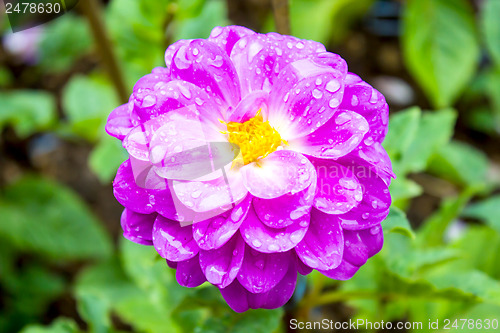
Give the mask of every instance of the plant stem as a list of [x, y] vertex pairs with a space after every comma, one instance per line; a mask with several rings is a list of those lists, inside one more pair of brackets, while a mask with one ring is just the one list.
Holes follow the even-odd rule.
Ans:
[[101, 15], [101, 6], [98, 0], [86, 0], [78, 2], [81, 10], [86, 17], [90, 25], [91, 30], [97, 46], [97, 48], [104, 66], [106, 69], [112, 81], [118, 96], [122, 103], [126, 103], [128, 100], [128, 95], [123, 76], [106, 31]]
[[289, 5], [288, 0], [272, 0], [272, 5], [276, 28], [278, 33], [283, 34], [290, 35], [291, 33], [289, 14]]

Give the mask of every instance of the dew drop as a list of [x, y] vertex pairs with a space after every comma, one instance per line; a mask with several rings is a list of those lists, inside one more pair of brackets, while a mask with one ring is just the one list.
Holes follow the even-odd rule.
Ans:
[[314, 89], [312, 93], [313, 97], [317, 99], [320, 99], [323, 95], [323, 93], [318, 89]]
[[258, 239], [254, 239], [252, 242], [252, 245], [257, 248], [261, 247], [262, 245], [262, 244]]
[[332, 80], [328, 82], [325, 88], [328, 91], [332, 93], [338, 91], [340, 89], [340, 85], [339, 81], [335, 80]]

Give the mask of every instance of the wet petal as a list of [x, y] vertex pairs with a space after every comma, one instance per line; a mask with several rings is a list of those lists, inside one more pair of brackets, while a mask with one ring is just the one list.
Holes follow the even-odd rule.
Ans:
[[206, 279], [200, 267], [199, 257], [198, 255], [188, 260], [180, 261], [177, 263], [176, 276], [178, 283], [182, 286], [191, 288], [196, 287], [204, 283]]
[[235, 234], [246, 217], [252, 201], [252, 196], [247, 195], [247, 197], [233, 208], [219, 215], [206, 220], [194, 223], [193, 228], [193, 236], [201, 249], [208, 250], [218, 249], [222, 246]]
[[169, 75], [172, 64], [173, 58], [175, 54], [181, 47], [189, 45], [189, 43], [193, 40], [187, 39], [180, 39], [169, 46], [166, 50], [164, 58]]
[[246, 246], [244, 260], [238, 274], [238, 280], [242, 285], [246, 289], [252, 293], [264, 293], [275, 287], [281, 281], [288, 269], [289, 262], [293, 260], [290, 252], [276, 253], [263, 253], [255, 250], [250, 247]]
[[228, 56], [230, 55], [235, 43], [245, 36], [253, 35], [256, 33], [251, 30], [241, 26], [236, 26], [232, 26], [220, 27], [216, 27], [212, 30], [208, 40], [218, 45], [221, 49], [225, 50]]
[[355, 157], [347, 156], [338, 162], [354, 171], [354, 175], [358, 180], [363, 191], [361, 202], [354, 208], [348, 212], [339, 216], [343, 229], [357, 230], [369, 228], [380, 223], [387, 217], [391, 203], [391, 197], [388, 187], [384, 181], [377, 175], [376, 170], [367, 163]]
[[343, 214], [349, 211], [358, 205], [363, 198], [363, 193], [362, 186], [353, 172], [355, 166], [350, 165], [346, 166], [342, 165], [331, 160], [317, 159], [313, 160], [317, 175], [317, 193], [314, 199], [314, 207], [328, 214]]
[[163, 258], [176, 262], [187, 260], [196, 256], [199, 252], [199, 248], [192, 236], [192, 225], [182, 226], [179, 222], [167, 219], [160, 215], [158, 215], [153, 227], [153, 243], [156, 250]]
[[316, 180], [313, 180], [310, 186], [300, 192], [293, 194], [286, 194], [277, 198], [271, 199], [267, 199], [255, 198], [253, 202], [253, 206], [260, 220], [267, 226], [275, 228], [284, 228], [296, 222], [296, 221], [304, 216], [309, 214], [313, 203], [316, 190]]
[[254, 117], [259, 110], [264, 120], [267, 120], [269, 111], [268, 108], [268, 93], [264, 91], [258, 90], [260, 91], [254, 91], [245, 96], [240, 102], [235, 109], [228, 117], [229, 121], [242, 123], [247, 121], [251, 118]]
[[387, 153], [380, 143], [375, 143], [370, 146], [364, 146], [357, 152], [357, 156], [374, 167], [377, 173], [384, 181], [388, 185], [390, 185], [391, 179], [396, 177], [392, 170], [392, 164], [390, 159]]
[[245, 220], [240, 227], [240, 231], [246, 243], [251, 247], [260, 252], [267, 253], [284, 252], [289, 250], [296, 246], [301, 241], [305, 235], [309, 224], [310, 216], [307, 214], [302, 216], [290, 226], [283, 228], [271, 228], [262, 223], [256, 214], [253, 208], [251, 208]]
[[296, 253], [305, 264], [315, 269], [328, 270], [334, 268], [341, 264], [344, 246], [344, 239], [340, 222], [335, 215], [326, 214], [314, 208], [311, 215], [311, 222], [308, 230], [304, 238], [295, 248]]
[[[222, 117], [216, 110], [212, 110], [211, 115], [206, 115], [207, 110], [195, 104], [192, 104], [157, 116], [150, 120], [140, 124], [130, 131], [123, 141], [123, 145], [127, 150], [129, 154], [139, 160], [157, 162], [155, 159], [161, 159], [162, 155], [168, 153], [172, 154], [181, 152], [185, 150], [205, 145], [211, 141], [218, 142], [226, 140], [220, 131], [224, 129], [222, 125], [216, 118], [217, 116]], [[185, 139], [186, 143], [183, 145], [180, 144], [184, 141], [179, 138]], [[151, 153], [155, 153], [152, 159]]]
[[235, 311], [240, 313], [246, 311], [250, 308], [256, 309], [260, 308], [271, 309], [277, 308], [283, 306], [290, 299], [294, 292], [297, 278], [297, 270], [294, 261], [292, 261], [283, 279], [273, 288], [269, 291], [264, 293], [254, 294], [248, 291], [236, 280], [226, 288], [220, 290], [223, 297], [231, 308]]
[[134, 127], [131, 121], [130, 115], [130, 111], [132, 107], [132, 103], [127, 103], [118, 107], [112, 111], [107, 120], [105, 128], [106, 132], [110, 135], [119, 139], [119, 140], [123, 140], [128, 133]]
[[235, 234], [231, 239], [218, 249], [206, 251], [204, 250], [200, 250], [200, 264], [203, 272], [209, 282], [222, 288], [224, 288], [234, 281], [240, 269], [244, 259], [245, 243], [239, 234]]
[[368, 122], [370, 130], [365, 137], [364, 143], [369, 146], [374, 142], [382, 143], [388, 129], [389, 109], [384, 97], [381, 93], [362, 80], [356, 75], [348, 72], [346, 79], [346, 84], [343, 99], [340, 108], [353, 111], [363, 116]]
[[136, 183], [133, 171], [129, 160], [126, 160], [119, 168], [113, 183], [113, 193], [118, 202], [125, 207], [138, 213], [145, 214], [149, 214], [154, 212], [154, 209], [150, 201], [150, 194], [146, 189], [139, 187]]
[[171, 74], [172, 78], [190, 82], [207, 91], [208, 94], [214, 98], [216, 102], [222, 106], [235, 106], [241, 98], [239, 84], [239, 80], [233, 65], [225, 51], [212, 42], [201, 40], [193, 40], [187, 45], [181, 46], [174, 56], [171, 69]]
[[305, 276], [306, 275], [310, 274], [313, 270], [314, 269], [310, 267], [303, 263], [297, 255], [295, 253], [297, 269], [298, 273]]
[[288, 193], [297, 193], [308, 187], [315, 178], [315, 172], [313, 167], [309, 160], [299, 153], [288, 150], [278, 150], [263, 159], [244, 166], [240, 169], [243, 179], [244, 185], [251, 194], [259, 198], [268, 199], [276, 198]]
[[292, 260], [286, 273], [282, 280], [272, 289], [266, 293], [254, 294], [250, 294], [249, 301], [250, 307], [255, 309], [259, 308], [270, 309], [274, 309], [280, 307], [284, 305], [289, 301], [292, 296], [295, 289], [296, 284], [297, 280], [297, 270], [294, 259]]
[[269, 106], [271, 111], [269, 115], [269, 122], [280, 134], [284, 140], [290, 140], [310, 134], [326, 123], [337, 110], [342, 99], [344, 85], [343, 80], [344, 74], [314, 57], [296, 61], [288, 65], [280, 74], [276, 82], [271, 89]]
[[121, 224], [123, 231], [124, 237], [133, 242], [144, 245], [153, 245], [152, 238], [152, 231], [154, 222], [156, 218], [157, 214], [140, 214], [126, 208], [121, 215]]
[[344, 251], [342, 262], [339, 266], [332, 270], [320, 271], [320, 272], [328, 277], [338, 280], [346, 280], [351, 278], [361, 266], [365, 264], [368, 259], [373, 256], [381, 250], [383, 245], [383, 232], [380, 225], [376, 225], [369, 229], [356, 231], [344, 230], [344, 238], [345, 242]]
[[308, 57], [312, 54], [325, 51], [324, 45], [311, 41], [303, 40], [290, 36], [282, 36], [274, 33], [264, 34], [256, 34], [245, 37], [239, 40], [235, 45], [231, 53], [231, 59], [235, 65], [241, 83], [242, 95], [244, 96], [252, 91], [259, 90], [270, 91], [282, 69], [288, 64], [294, 61]]
[[324, 158], [335, 159], [348, 154], [360, 145], [369, 128], [367, 121], [360, 115], [354, 112], [343, 110], [339, 110], [336, 114], [331, 117], [329, 121], [310, 134], [300, 138], [289, 140], [290, 148], [305, 154], [320, 158]]
[[221, 209], [221, 212], [228, 210], [245, 197], [248, 192], [244, 186], [241, 174], [239, 172], [230, 169], [230, 164], [225, 169], [225, 174], [220, 169], [215, 172], [220, 176], [214, 180], [206, 181], [173, 181], [173, 189], [178, 199], [187, 207], [197, 212], [204, 212]]

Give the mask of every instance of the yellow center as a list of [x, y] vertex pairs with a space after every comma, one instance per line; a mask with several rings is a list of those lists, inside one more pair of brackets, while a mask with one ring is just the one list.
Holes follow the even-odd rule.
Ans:
[[286, 141], [282, 140], [278, 132], [272, 127], [270, 125], [268, 121], [264, 122], [259, 110], [254, 117], [243, 123], [231, 122], [226, 123], [222, 121], [221, 122], [227, 125], [227, 131], [222, 133], [229, 135], [229, 142], [238, 145], [240, 149], [240, 154], [234, 161], [237, 163], [242, 161], [245, 165], [256, 161], [261, 158], [263, 158], [275, 151], [281, 146], [283, 141], [286, 145]]

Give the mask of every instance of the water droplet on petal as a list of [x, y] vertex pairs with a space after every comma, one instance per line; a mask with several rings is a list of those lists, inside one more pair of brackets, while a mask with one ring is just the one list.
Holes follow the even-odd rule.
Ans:
[[323, 95], [323, 93], [318, 89], [314, 89], [312, 93], [313, 97], [317, 99], [320, 99]]
[[331, 108], [335, 108], [339, 106], [340, 104], [340, 100], [337, 98], [333, 98], [329, 101], [329, 105]]
[[256, 248], [258, 248], [262, 246], [262, 244], [258, 239], [254, 239], [252, 242], [252, 245]]

